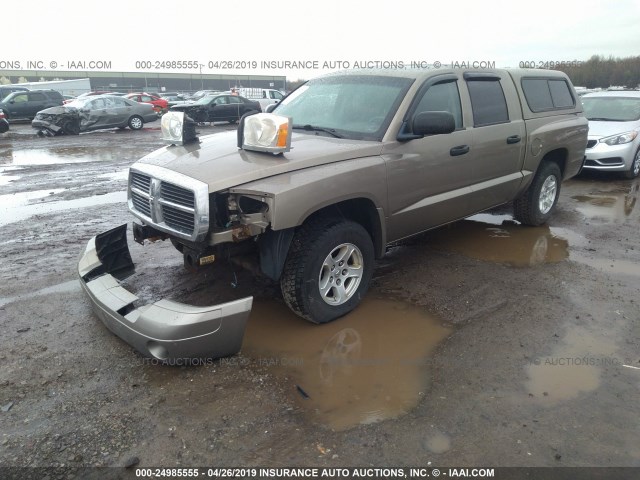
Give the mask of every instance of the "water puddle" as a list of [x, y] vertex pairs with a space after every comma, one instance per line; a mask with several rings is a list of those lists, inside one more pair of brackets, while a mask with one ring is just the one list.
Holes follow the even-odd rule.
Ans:
[[458, 253], [481, 260], [507, 264], [513, 266], [533, 266], [545, 263], [557, 263], [568, 257], [568, 244], [567, 240], [556, 235], [547, 226], [533, 227], [523, 226], [515, 223], [510, 215], [479, 214], [442, 228], [434, 232], [429, 244], [436, 248]]
[[589, 257], [584, 255], [572, 254], [571, 259], [584, 264], [588, 265], [601, 271], [607, 273], [638, 277], [640, 276], [640, 267], [637, 262], [617, 259], [611, 259], [599, 257]]
[[83, 163], [101, 161], [111, 161], [117, 159], [122, 154], [115, 149], [93, 148], [92, 147], [54, 147], [43, 149], [35, 149], [10, 151], [0, 156], [0, 165], [28, 166], [35, 165], [49, 165], [75, 163]]
[[27, 298], [32, 298], [38, 296], [53, 294], [68, 293], [80, 291], [80, 284], [78, 280], [72, 280], [66, 282], [41, 289], [36, 291], [18, 295], [13, 297], [0, 297], [0, 307], [19, 300], [23, 300]]
[[527, 392], [543, 402], [553, 403], [574, 398], [585, 392], [595, 391], [599, 386], [601, 381], [600, 376], [603, 367], [614, 365], [618, 360], [615, 356], [616, 348], [614, 344], [602, 335], [597, 335], [583, 328], [573, 327], [567, 331], [562, 344], [558, 346], [551, 355], [536, 358], [526, 367], [528, 379], [524, 384]]
[[429, 358], [435, 347], [451, 333], [451, 329], [442, 325], [441, 321], [418, 308], [402, 302], [386, 299], [374, 298], [370, 295], [355, 311], [343, 318], [325, 325], [313, 325], [296, 316], [284, 305], [267, 301], [255, 301], [241, 352], [257, 360], [258, 364], [269, 366], [291, 378], [297, 401], [314, 419], [336, 430], [342, 430], [360, 424], [368, 424], [405, 414], [416, 405], [429, 384]]
[[[126, 191], [120, 191], [94, 196], [62, 201], [55, 201], [35, 203], [31, 204], [7, 207], [3, 205], [0, 210], [0, 226], [24, 220], [33, 216], [59, 212], [72, 209], [84, 208], [112, 203], [124, 203], [127, 199]], [[6, 197], [11, 197], [14, 195], [6, 195]], [[47, 194], [52, 190], [47, 190]], [[33, 192], [23, 192], [26, 193], [35, 193]]]
[[63, 189], [45, 189], [47, 190], [42, 190], [22, 192], [12, 194], [0, 195], [0, 213], [2, 216], [6, 215], [8, 210], [15, 207], [29, 204], [31, 201], [45, 198], [51, 195], [54, 195], [65, 190]]
[[587, 195], [579, 195], [570, 197], [578, 202], [576, 209], [583, 215], [589, 219], [603, 223], [624, 223], [631, 215], [636, 216], [637, 212], [636, 206], [640, 188], [640, 182], [636, 181], [629, 186], [622, 189], [606, 192], [598, 192]]

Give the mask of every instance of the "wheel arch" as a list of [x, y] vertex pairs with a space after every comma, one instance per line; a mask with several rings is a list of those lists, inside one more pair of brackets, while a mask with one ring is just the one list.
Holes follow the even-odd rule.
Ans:
[[376, 258], [380, 258], [385, 254], [386, 240], [383, 210], [376, 207], [372, 200], [364, 197], [358, 197], [326, 205], [311, 212], [300, 222], [300, 226], [274, 230], [269, 230], [259, 238], [260, 264], [262, 272], [270, 278], [278, 280], [281, 276], [294, 233], [299, 228], [306, 223], [322, 218], [341, 218], [350, 220], [359, 224], [367, 231], [373, 242]]

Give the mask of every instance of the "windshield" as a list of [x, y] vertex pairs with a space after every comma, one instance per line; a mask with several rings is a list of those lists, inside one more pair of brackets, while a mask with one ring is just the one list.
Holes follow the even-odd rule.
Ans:
[[381, 140], [398, 106], [413, 80], [406, 78], [360, 75], [346, 75], [342, 76], [331, 76], [309, 81], [287, 97], [275, 108], [275, 113], [291, 117], [295, 128], [299, 128], [314, 134], [319, 133], [309, 127], [333, 131], [341, 137], [355, 139]]
[[640, 119], [640, 98], [618, 97], [583, 97], [582, 99], [585, 115], [588, 120], [613, 121], [623, 122], [628, 121], [636, 121]]

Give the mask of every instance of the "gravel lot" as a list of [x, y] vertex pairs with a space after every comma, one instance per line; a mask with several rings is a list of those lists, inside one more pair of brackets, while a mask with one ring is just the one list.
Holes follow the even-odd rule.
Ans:
[[[76, 261], [91, 236], [132, 220], [125, 207], [127, 168], [137, 159], [161, 145], [159, 123], [139, 131], [100, 131], [73, 137], [38, 138], [28, 124], [17, 124], [0, 137], [0, 364], [0, 466], [66, 467], [48, 474], [52, 479], [84, 467], [112, 467], [99, 476], [134, 478], [133, 464], [139, 467], [244, 466], [287, 467], [410, 466], [443, 465], [454, 466], [640, 466], [640, 355], [639, 180], [623, 180], [611, 175], [586, 175], [564, 183], [557, 211], [549, 226], [529, 229], [514, 223], [505, 207], [392, 246], [377, 267], [372, 288], [363, 306], [346, 318], [325, 326], [314, 326], [292, 316], [284, 306], [277, 285], [253, 277], [250, 272], [221, 264], [190, 274], [169, 242], [143, 246], [129, 242], [138, 270], [127, 282], [143, 299], [173, 298], [187, 303], [210, 304], [219, 296], [256, 294], [256, 303], [240, 355], [194, 367], [162, 367], [144, 359], [111, 333], [95, 318], [75, 276]], [[235, 127], [209, 124], [199, 129], [204, 135]]]

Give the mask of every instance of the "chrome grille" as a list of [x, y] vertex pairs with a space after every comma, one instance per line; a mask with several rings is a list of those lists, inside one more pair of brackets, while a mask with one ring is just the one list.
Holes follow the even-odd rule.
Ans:
[[190, 235], [192, 234], [195, 225], [193, 213], [188, 213], [167, 205], [163, 205], [163, 217], [166, 224], [170, 227], [174, 229]]
[[149, 192], [150, 188], [151, 179], [149, 176], [135, 172], [131, 172], [131, 185], [145, 192]]
[[134, 208], [147, 217], [151, 217], [151, 210], [149, 202], [149, 199], [144, 197], [138, 193], [132, 190], [131, 198]]
[[130, 211], [148, 225], [181, 238], [192, 241], [202, 241], [208, 232], [209, 224], [209, 193], [207, 184], [177, 172], [153, 165], [143, 165], [137, 164], [130, 169], [129, 182], [128, 203]]
[[162, 182], [160, 191], [162, 199], [167, 201], [193, 209], [195, 206], [194, 192], [167, 182]]

